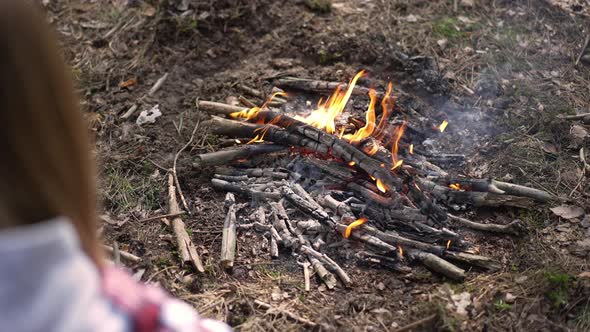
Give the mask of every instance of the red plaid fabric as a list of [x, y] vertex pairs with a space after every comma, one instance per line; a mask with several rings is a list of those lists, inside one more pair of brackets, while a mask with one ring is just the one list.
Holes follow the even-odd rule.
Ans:
[[103, 291], [114, 307], [121, 311], [130, 319], [132, 332], [219, 332], [232, 331], [228, 326], [220, 322], [201, 318], [188, 304], [168, 296], [162, 289], [155, 287], [135, 282], [128, 274], [121, 270], [111, 267], [107, 267], [101, 271]]

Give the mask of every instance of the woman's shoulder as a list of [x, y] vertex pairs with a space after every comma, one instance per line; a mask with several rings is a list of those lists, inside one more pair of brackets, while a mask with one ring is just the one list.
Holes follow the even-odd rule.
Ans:
[[122, 270], [114, 267], [106, 267], [101, 270], [102, 287], [104, 294], [116, 309], [122, 312], [131, 320], [134, 332], [145, 332], [166, 331], [183, 332], [188, 331], [219, 332], [232, 331], [227, 325], [218, 321], [201, 318], [189, 304], [169, 296], [163, 289], [157, 287], [136, 282], [129, 274]]

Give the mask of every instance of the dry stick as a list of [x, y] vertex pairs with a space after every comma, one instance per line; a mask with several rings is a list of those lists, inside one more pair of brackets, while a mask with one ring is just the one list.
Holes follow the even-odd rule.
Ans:
[[259, 97], [257, 98], [265, 99], [265, 96], [263, 92], [254, 88], [252, 88], [243, 84], [237, 84], [236, 87], [241, 90], [245, 93], [254, 97]]
[[282, 196], [290, 203], [298, 209], [308, 215], [317, 220], [324, 225], [331, 228], [337, 223], [317, 202], [313, 201], [311, 202], [304, 198], [296, 194], [290, 187], [285, 185], [280, 188]]
[[409, 256], [414, 259], [418, 260], [424, 264], [425, 266], [434, 271], [450, 278], [454, 280], [460, 281], [464, 280], [465, 276], [465, 271], [462, 269], [435, 255], [434, 254], [421, 251], [419, 250], [411, 249], [407, 251]]
[[590, 35], [587, 35], [585, 39], [583, 47], [580, 52], [576, 59], [575, 63], [576, 67], [579, 63], [579, 62], [586, 51], [590, 43]]
[[[271, 231], [270, 240], [270, 254], [271, 258], [278, 258], [279, 256], [279, 252], [277, 238]], [[271, 226], [274, 231], [278, 236], [278, 233], [275, 228]]]
[[184, 196], [178, 179], [176, 165], [177, 167], [177, 161], [181, 153], [193, 142], [195, 134], [199, 127], [200, 123], [200, 118], [196, 124], [192, 132], [189, 140], [176, 154], [173, 161], [172, 173], [174, 177], [175, 184], [184, 207], [188, 214], [191, 215], [191, 214]]
[[138, 223], [156, 220], [173, 217], [179, 216], [187, 213], [183, 211], [179, 211], [181, 212], [171, 214], [167, 214], [151, 217], [142, 219], [135, 221]]
[[231, 176], [238, 176], [245, 175], [249, 177], [270, 177], [277, 180], [288, 179], [290, 174], [281, 172], [273, 168], [261, 168], [239, 169], [227, 167], [216, 167], [215, 174]]
[[504, 182], [495, 180], [492, 180], [492, 184], [507, 194], [519, 196], [532, 198], [538, 201], [543, 202], [547, 202], [556, 199], [556, 197], [544, 191], [524, 186]]
[[284, 315], [291, 319], [310, 327], [314, 327], [318, 325], [317, 324], [309, 320], [296, 315], [286, 310], [274, 307], [269, 304], [266, 303], [259, 300], [254, 300], [254, 303], [260, 307], [261, 307], [267, 310], [267, 313], [272, 314], [272, 311], [275, 311], [276, 313]]
[[[141, 257], [135, 256], [135, 255], [122, 250], [118, 250], [120, 257], [128, 261], [133, 263], [137, 263], [141, 262]], [[115, 248], [111, 247], [112, 246], [102, 245], [103, 249], [107, 252], [113, 255], [115, 254]]]
[[121, 116], [122, 119], [126, 119], [130, 117], [137, 109], [138, 108], [138, 104], [146, 98], [146, 97], [151, 96], [159, 90], [166, 80], [169, 74], [165, 73], [163, 76], [158, 79], [148, 92], [148, 93], [144, 95], [126, 111], [126, 113]]
[[251, 108], [258, 106], [253, 102], [243, 96], [240, 95], [238, 98], [239, 101], [245, 106]]
[[309, 256], [312, 256], [323, 262], [325, 265], [337, 275], [346, 287], [351, 287], [353, 283], [352, 281], [345, 271], [334, 261], [330, 257], [323, 253], [316, 251], [310, 247], [304, 245], [300, 249], [301, 252]]
[[276, 201], [281, 198], [281, 194], [276, 192], [264, 192], [256, 190], [250, 188], [246, 185], [242, 185], [214, 178], [210, 181], [213, 187], [222, 191], [230, 191], [244, 196], [250, 198], [266, 200], [271, 200]]
[[300, 265], [302, 265], [304, 274], [304, 280], [305, 284], [304, 289], [306, 292], [309, 292], [311, 287], [310, 284], [310, 273], [309, 268], [311, 264], [310, 265], [309, 261], [305, 261]]
[[328, 289], [334, 289], [336, 285], [337, 281], [334, 275], [328, 271], [320, 261], [316, 258], [312, 256], [308, 256], [308, 258], [315, 272], [320, 278], [324, 283]]
[[[275, 80], [275, 86], [305, 91], [316, 92], [332, 93], [335, 89], [339, 87], [343, 90], [347, 89], [348, 84], [337, 82], [332, 82], [292, 77], [286, 77]], [[363, 87], [357, 85], [353, 88], [352, 93], [354, 95], [368, 95], [369, 91], [369, 88]], [[383, 93], [377, 93], [378, 97], [382, 97]]]
[[207, 101], [203, 101], [197, 100], [196, 105], [198, 110], [204, 111], [211, 114], [211, 113], [228, 115], [232, 113], [239, 112], [250, 109], [246, 107], [235, 106], [222, 103]]
[[460, 223], [463, 226], [471, 229], [490, 232], [500, 233], [504, 233], [516, 235], [521, 235], [524, 228], [520, 221], [516, 220], [506, 225], [494, 224], [486, 224], [474, 222], [464, 218], [447, 213], [450, 220]]
[[[184, 223], [179, 216], [172, 218], [172, 225], [175, 236], [177, 240], [177, 245], [178, 245], [182, 263], [191, 262], [198, 272], [204, 273], [205, 271], [198, 254], [191, 240], [186, 231]], [[180, 211], [176, 197], [176, 190], [174, 186], [174, 179], [173, 174], [169, 174], [168, 184], [169, 186], [169, 204], [170, 214], [178, 214]]]
[[196, 155], [193, 167], [201, 168], [200, 167], [217, 165], [226, 164], [234, 160], [253, 157], [255, 155], [271, 153], [287, 150], [287, 147], [281, 145], [271, 144], [263, 144], [259, 145], [244, 145], [234, 148]]
[[221, 250], [221, 263], [224, 268], [228, 269], [233, 267], [234, 263], [236, 248], [236, 203], [234, 195], [228, 192], [226, 195], [224, 204], [227, 210], [227, 212], [223, 228]]

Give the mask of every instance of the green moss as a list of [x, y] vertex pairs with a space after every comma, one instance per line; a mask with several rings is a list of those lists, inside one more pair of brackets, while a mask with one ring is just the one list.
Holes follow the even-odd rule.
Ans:
[[438, 20], [433, 23], [432, 29], [435, 36], [441, 38], [445, 38], [451, 40], [455, 40], [460, 39], [466, 37], [467, 34], [459, 29], [459, 23], [457, 19], [448, 17], [450, 18], [445, 18]]
[[569, 291], [575, 278], [567, 274], [563, 273], [549, 272], [548, 270], [544, 275], [549, 284], [549, 289], [546, 294], [548, 298], [556, 309], [562, 307], [567, 304], [569, 297]]

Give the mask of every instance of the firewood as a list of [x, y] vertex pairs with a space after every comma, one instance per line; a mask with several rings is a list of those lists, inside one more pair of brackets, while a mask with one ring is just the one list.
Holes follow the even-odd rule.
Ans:
[[208, 101], [204, 101], [198, 100], [197, 103], [197, 108], [201, 111], [207, 112], [211, 114], [219, 114], [228, 115], [232, 113], [244, 111], [250, 109], [246, 107], [235, 106], [222, 103]]
[[201, 154], [195, 156], [195, 162], [193, 163], [193, 167], [199, 168], [207, 166], [226, 164], [237, 159], [249, 158], [256, 155], [278, 152], [286, 150], [287, 148], [281, 145], [269, 144], [263, 144], [259, 145], [243, 145], [239, 147], [207, 153]]
[[334, 275], [328, 271], [320, 261], [316, 258], [312, 256], [308, 256], [308, 258], [315, 272], [318, 276], [325, 284], [328, 289], [334, 289], [336, 285], [337, 281]]
[[255, 97], [263, 99], [265, 98], [265, 94], [261, 91], [250, 87], [243, 84], [237, 84], [236, 87], [244, 92], [244, 93], [249, 95]]
[[288, 216], [284, 208], [280, 202], [271, 202], [270, 205], [272, 210], [273, 226], [276, 230], [282, 240], [283, 246], [288, 248], [293, 246], [297, 246], [298, 241], [291, 233], [286, 224], [286, 220], [288, 220]]
[[433, 271], [441, 274], [451, 279], [458, 281], [463, 281], [465, 278], [465, 271], [449, 262], [433, 254], [414, 249], [412, 249], [407, 251], [408, 255], [413, 259], [417, 260], [424, 264], [425, 266]]
[[234, 195], [231, 193], [227, 193], [225, 198], [224, 205], [227, 211], [223, 228], [221, 250], [221, 258], [220, 256], [221, 263], [224, 268], [229, 269], [233, 267], [236, 250], [236, 203]]
[[338, 215], [342, 217], [354, 218], [354, 216], [350, 207], [350, 206], [333, 198], [331, 195], [325, 195], [322, 199], [317, 201], [322, 205], [330, 209]]
[[311, 263], [307, 260], [305, 260], [301, 263], [297, 263], [302, 266], [304, 275], [304, 289], [307, 293], [308, 292], [311, 290], [310, 279], [310, 273], [309, 268], [311, 265]]
[[446, 251], [442, 257], [451, 260], [458, 262], [465, 263], [475, 266], [483, 268], [489, 270], [496, 271], [500, 269], [501, 267], [500, 263], [490, 258], [483, 256], [466, 253], [462, 252]]
[[395, 194], [395, 198], [389, 197], [385, 197], [365, 187], [354, 182], [350, 182], [347, 184], [347, 188], [356, 192], [360, 194], [368, 200], [379, 204], [385, 207], [395, 206], [396, 204], [400, 204], [400, 200], [396, 198], [399, 198], [397, 194]]
[[533, 198], [534, 199], [541, 202], [546, 202], [557, 199], [554, 196], [544, 191], [536, 189], [515, 184], [508, 183], [496, 180], [492, 180], [492, 184], [493, 184], [500, 189], [511, 195]]
[[286, 146], [299, 146], [320, 153], [327, 153], [330, 147], [296, 133], [292, 133], [288, 131], [273, 125], [261, 125], [250, 123], [220, 118], [215, 116], [204, 123], [210, 128], [211, 133], [219, 135], [224, 135], [232, 137], [246, 137], [253, 138], [264, 134], [264, 140], [274, 142]]
[[255, 103], [245, 97], [240, 95], [238, 98], [239, 101], [245, 106], [249, 108], [252, 108], [258, 106]]
[[[118, 250], [120, 257], [130, 262], [134, 263], [138, 263], [142, 261], [143, 260], [139, 257], [128, 252], [120, 250]], [[103, 249], [109, 253], [114, 255], [115, 249], [115, 248], [106, 245], [102, 245]]]
[[347, 287], [352, 287], [352, 281], [343, 269], [334, 261], [328, 256], [324, 253], [321, 253], [315, 250], [308, 246], [301, 246], [300, 251], [308, 256], [312, 256], [321, 261], [330, 271], [334, 272], [343, 283]]
[[[337, 82], [332, 82], [292, 77], [284, 77], [274, 81], [274, 84], [279, 87], [299, 90], [311, 92], [332, 93], [335, 89], [339, 87], [344, 90], [347, 89], [348, 84], [345, 84]], [[352, 91], [352, 95], [363, 95], [368, 96], [369, 88], [359, 86], [355, 86]], [[384, 94], [377, 94], [381, 96]]]
[[211, 182], [214, 188], [225, 191], [229, 191], [237, 193], [250, 198], [264, 200], [278, 200], [282, 197], [280, 193], [272, 192], [265, 192], [254, 190], [246, 186], [241, 185], [237, 185], [229, 182], [218, 179], [212, 179]]
[[174, 179], [172, 174], [169, 174], [168, 184], [169, 204], [169, 210], [170, 214], [177, 214], [177, 216], [172, 219], [172, 225], [181, 257], [181, 263], [190, 262], [199, 273], [204, 273], [205, 271], [195, 247], [192, 242], [185, 228], [185, 224], [179, 216], [180, 210], [176, 197], [176, 190], [174, 184]]
[[516, 235], [521, 235], [525, 228], [523, 224], [519, 220], [515, 220], [507, 225], [493, 224], [485, 224], [474, 222], [464, 218], [450, 214], [448, 214], [449, 219], [459, 223], [463, 226], [471, 229], [490, 232], [500, 233], [504, 233]]
[[316, 203], [311, 203], [307, 201], [307, 200], [296, 194], [293, 191], [289, 186], [282, 186], [280, 189], [283, 196], [289, 203], [295, 206], [295, 207], [311, 217], [317, 220], [324, 225], [328, 227], [333, 227], [336, 222], [331, 216]]
[[276, 180], [286, 179], [289, 177], [289, 173], [280, 172], [273, 168], [253, 169], [237, 169], [225, 167], [216, 167], [215, 172], [216, 174], [232, 176], [240, 176], [245, 175], [249, 177], [269, 177]]
[[276, 237], [271, 234], [270, 239], [270, 254], [271, 258], [277, 258], [279, 257], [279, 253], [278, 244]]
[[413, 270], [409, 267], [401, 264], [400, 261], [390, 257], [373, 253], [366, 251], [360, 251], [355, 255], [358, 257], [365, 260], [366, 262], [378, 265], [384, 267], [388, 268], [397, 272], [404, 273], [409, 273]]

